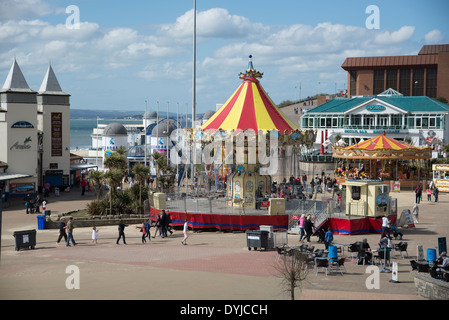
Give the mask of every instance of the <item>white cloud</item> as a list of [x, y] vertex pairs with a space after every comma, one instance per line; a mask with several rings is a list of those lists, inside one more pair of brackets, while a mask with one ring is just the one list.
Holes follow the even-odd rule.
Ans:
[[399, 30], [391, 32], [387, 31], [383, 31], [379, 34], [374, 39], [377, 44], [386, 45], [396, 43], [400, 43], [404, 42], [408, 40], [413, 36], [415, 29], [415, 27], [411, 26], [404, 26], [399, 29]]
[[[269, 27], [259, 23], [253, 23], [244, 17], [236, 15], [231, 15], [226, 9], [218, 8], [214, 8], [197, 13], [197, 38], [244, 38], [250, 35], [258, 34], [268, 31]], [[167, 24], [160, 26], [160, 35], [163, 35], [171, 39], [175, 39], [179, 41], [191, 43], [193, 35], [193, 10], [189, 10], [184, 14], [176, 19], [176, 23]]]
[[28, 19], [46, 15], [52, 12], [53, 10], [49, 4], [41, 0], [2, 0], [1, 2], [0, 19]]
[[428, 44], [436, 44], [441, 42], [444, 38], [440, 30], [436, 29], [434, 29], [425, 35], [424, 40], [425, 43]]

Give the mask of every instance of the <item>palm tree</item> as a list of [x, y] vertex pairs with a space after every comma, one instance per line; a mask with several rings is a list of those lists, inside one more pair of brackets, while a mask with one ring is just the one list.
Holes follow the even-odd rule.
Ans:
[[162, 189], [169, 189], [171, 185], [175, 182], [174, 175], [174, 170], [167, 161], [167, 158], [158, 152], [156, 150], [152, 155], [154, 162], [156, 166], [156, 185], [157, 189], [160, 181]]
[[132, 170], [137, 179], [139, 183], [139, 211], [143, 210], [142, 209], [142, 186], [144, 185], [147, 178], [150, 172], [150, 168], [147, 166], [143, 164], [135, 164]]
[[89, 178], [93, 185], [96, 191], [97, 195], [97, 200], [100, 200], [100, 198], [102, 194], [102, 187], [105, 180], [104, 173], [103, 171], [94, 170], [90, 170], [88, 174]]
[[117, 189], [120, 185], [124, 175], [123, 171], [119, 169], [112, 169], [110, 170], [104, 174], [104, 176], [110, 187], [110, 192], [109, 190], [110, 198], [110, 212], [112, 215], [112, 199], [113, 193], [115, 194]]

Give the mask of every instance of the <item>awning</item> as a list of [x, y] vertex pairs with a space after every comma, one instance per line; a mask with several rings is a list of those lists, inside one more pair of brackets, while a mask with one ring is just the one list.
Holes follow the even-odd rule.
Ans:
[[90, 164], [72, 164], [70, 167], [71, 170], [79, 170], [92, 168], [97, 167], [98, 169], [98, 165]]
[[28, 174], [10, 173], [0, 173], [0, 181], [3, 181], [12, 180], [26, 178], [31, 177], [33, 176]]

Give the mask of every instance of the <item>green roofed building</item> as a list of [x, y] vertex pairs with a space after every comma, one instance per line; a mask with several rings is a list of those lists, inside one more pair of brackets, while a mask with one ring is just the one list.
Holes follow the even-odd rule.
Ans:
[[322, 150], [321, 145], [327, 146], [328, 154], [332, 152], [330, 145], [343, 144], [351, 145], [376, 136], [383, 133], [392, 138], [400, 141], [409, 140], [416, 146], [433, 145], [435, 151], [440, 150], [442, 145], [449, 143], [449, 105], [425, 96], [405, 96], [391, 88], [375, 96], [363, 96], [348, 98], [337, 98], [324, 103], [305, 112], [300, 121], [300, 129], [316, 129], [318, 133], [315, 147]]

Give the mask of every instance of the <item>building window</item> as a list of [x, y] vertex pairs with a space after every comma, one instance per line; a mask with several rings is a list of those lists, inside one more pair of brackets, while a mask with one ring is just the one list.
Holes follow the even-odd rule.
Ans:
[[399, 87], [399, 92], [403, 94], [405, 96], [410, 96], [410, 69], [402, 69], [400, 70]]
[[402, 115], [392, 115], [391, 118], [392, 124], [390, 125], [395, 126], [401, 126], [402, 124]]
[[391, 88], [395, 90], [397, 90], [397, 70], [395, 69], [388, 69], [390, 70], [386, 70], [386, 87], [387, 89]]
[[426, 71], [426, 96], [433, 98], [436, 98], [437, 92], [437, 69], [435, 68], [428, 68]]
[[423, 96], [424, 94], [424, 69], [422, 68], [418, 68], [420, 69], [413, 69], [413, 96]]
[[351, 96], [355, 96], [356, 94], [356, 89], [357, 75], [357, 71], [351, 71], [349, 72], [350, 78], [350, 94]]
[[360, 126], [361, 124], [361, 115], [351, 115], [352, 119], [351, 120], [351, 125], [354, 126]]
[[384, 90], [384, 70], [374, 70], [373, 75], [374, 73], [373, 86], [373, 94], [376, 95], [382, 93]]

